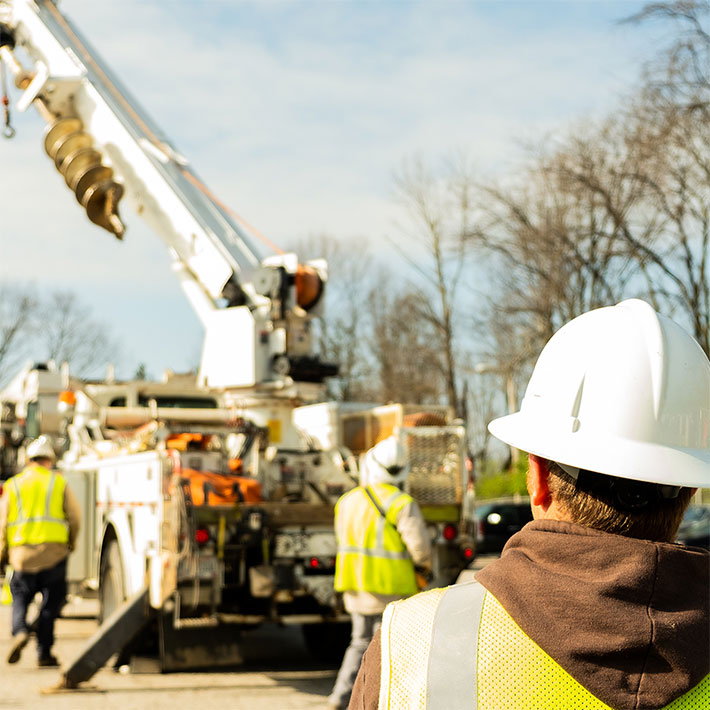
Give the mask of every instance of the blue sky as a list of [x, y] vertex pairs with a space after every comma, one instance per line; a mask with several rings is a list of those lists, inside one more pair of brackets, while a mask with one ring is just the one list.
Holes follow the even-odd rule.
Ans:
[[[416, 155], [434, 161], [453, 150], [464, 151], [483, 174], [514, 170], [521, 144], [566, 129], [570, 122], [606, 114], [629, 88], [657, 42], [659, 29], [618, 25], [618, 20], [642, 8], [642, 2], [577, 2], [341, 1], [248, 1], [62, 0], [59, 5], [219, 197], [282, 247], [313, 234], [326, 233], [342, 241], [366, 238], [375, 246], [396, 233], [397, 206], [393, 199], [392, 177], [399, 164]], [[164, 246], [133, 214], [124, 213], [129, 229], [123, 245], [89, 224], [41, 149], [42, 123], [35, 115], [14, 113], [18, 138], [0, 143], [0, 283], [33, 282], [47, 288], [73, 288], [107, 324], [120, 345], [119, 371], [127, 375], [142, 361], [155, 375], [168, 366], [181, 371], [199, 358], [201, 330], [170, 269]]]

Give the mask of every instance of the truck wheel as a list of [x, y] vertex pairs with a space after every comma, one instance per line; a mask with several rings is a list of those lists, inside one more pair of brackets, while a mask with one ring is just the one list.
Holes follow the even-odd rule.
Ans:
[[108, 542], [106, 549], [101, 561], [99, 585], [99, 602], [100, 606], [98, 620], [100, 624], [110, 617], [113, 612], [118, 609], [126, 598], [124, 590], [124, 582], [118, 543], [115, 539]]
[[307, 649], [311, 656], [317, 661], [326, 662], [340, 663], [350, 642], [351, 634], [351, 624], [347, 622], [335, 623], [307, 624], [302, 625], [303, 638]]

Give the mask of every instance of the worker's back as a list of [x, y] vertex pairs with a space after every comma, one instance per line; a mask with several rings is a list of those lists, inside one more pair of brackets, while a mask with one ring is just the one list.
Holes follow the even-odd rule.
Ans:
[[63, 510], [64, 502], [65, 481], [63, 477], [37, 464], [28, 467], [8, 481], [7, 487], [8, 505], [8, 544], [10, 548], [23, 545], [36, 545], [44, 543], [52, 543], [67, 544], [69, 539], [67, 520]]
[[338, 554], [336, 562], [335, 589], [339, 591], [364, 591], [376, 594], [406, 596], [417, 592], [413, 563], [405, 543], [397, 530], [398, 518], [404, 507], [413, 505], [413, 499], [393, 485], [385, 483], [376, 483], [371, 486], [355, 488], [344, 495], [336, 505], [335, 527], [338, 544]]
[[[704, 551], [601, 533], [568, 522], [539, 520], [530, 523], [510, 540], [501, 558], [477, 573], [477, 582], [427, 592], [403, 603], [390, 605], [383, 618], [381, 662], [380, 708], [430, 708], [498, 710], [540, 708], [637, 710], [669, 707], [675, 709], [710, 707], [710, 692], [708, 628], [710, 595], [708, 554]], [[366, 671], [378, 673], [377, 665], [368, 652]]]

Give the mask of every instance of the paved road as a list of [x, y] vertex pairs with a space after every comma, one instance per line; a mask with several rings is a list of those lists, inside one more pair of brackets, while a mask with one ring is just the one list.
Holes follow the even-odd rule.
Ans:
[[[89, 681], [86, 690], [47, 695], [41, 691], [56, 685], [61, 677], [57, 669], [37, 668], [34, 641], [27, 646], [19, 663], [13, 666], [6, 665], [5, 661], [10, 645], [10, 607], [0, 607], [0, 664], [2, 671], [0, 710], [177, 710], [181, 708], [252, 710], [291, 709], [325, 710], [327, 697], [335, 678], [338, 663], [322, 664], [311, 660], [302, 642], [299, 629], [266, 626], [250, 634], [245, 651], [245, 665], [233, 671], [211, 673], [125, 674], [104, 668]], [[61, 661], [67, 662], [73, 659], [85, 641], [96, 630], [96, 620], [85, 617], [94, 609], [82, 602], [69, 604], [57, 622], [55, 652]]]
[[[60, 675], [58, 669], [37, 669], [34, 640], [27, 646], [19, 663], [12, 666], [4, 664], [11, 643], [9, 606], [0, 606], [0, 663], [1, 673], [0, 710], [146, 710], [224, 710], [325, 710], [338, 667], [337, 661], [322, 663], [313, 661], [306, 650], [298, 628], [281, 628], [267, 625], [245, 636], [244, 665], [232, 671], [159, 674], [155, 673], [131, 674], [117, 673], [109, 667], [102, 669], [86, 684], [88, 688], [81, 691], [45, 694], [41, 691], [57, 685]], [[81, 601], [72, 601], [65, 608], [62, 618], [57, 621], [55, 652], [61, 662], [67, 663], [74, 659], [87, 639], [96, 630], [95, 605]], [[479, 569], [497, 556], [486, 556], [476, 560], [472, 568]], [[472, 570], [462, 573], [461, 582], [472, 577]]]

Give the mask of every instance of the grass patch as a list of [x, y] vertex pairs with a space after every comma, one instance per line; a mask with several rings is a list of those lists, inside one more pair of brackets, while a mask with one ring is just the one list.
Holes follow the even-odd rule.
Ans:
[[527, 456], [521, 455], [515, 465], [510, 469], [501, 471], [499, 468], [491, 466], [485, 467], [476, 480], [476, 495], [478, 500], [523, 496], [527, 496], [526, 477], [528, 465]]

